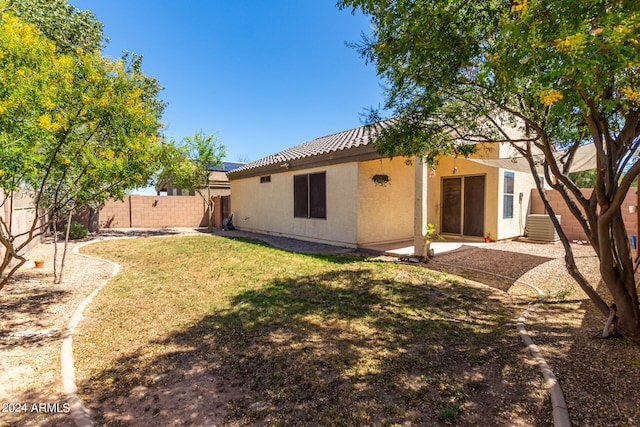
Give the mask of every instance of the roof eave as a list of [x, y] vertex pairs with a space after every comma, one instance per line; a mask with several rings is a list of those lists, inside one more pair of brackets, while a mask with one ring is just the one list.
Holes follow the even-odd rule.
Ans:
[[302, 158], [298, 159], [285, 161], [277, 163], [236, 172], [232, 170], [226, 174], [230, 180], [269, 175], [280, 173], [295, 171], [338, 164], [378, 159], [384, 157], [377, 150], [374, 144], [367, 144], [360, 146]]

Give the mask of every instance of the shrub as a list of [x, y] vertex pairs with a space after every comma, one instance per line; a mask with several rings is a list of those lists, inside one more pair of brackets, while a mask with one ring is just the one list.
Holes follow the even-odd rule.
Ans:
[[69, 239], [72, 240], [80, 239], [86, 237], [88, 234], [88, 229], [83, 225], [79, 223], [75, 222], [73, 222], [70, 227], [69, 232]]

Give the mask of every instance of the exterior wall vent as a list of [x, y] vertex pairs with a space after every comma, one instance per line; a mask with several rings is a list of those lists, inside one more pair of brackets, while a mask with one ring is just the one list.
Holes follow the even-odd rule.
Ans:
[[[532, 240], [543, 242], [558, 242], [559, 237], [554, 227], [550, 217], [546, 214], [529, 214], [527, 220], [527, 237]], [[561, 215], [556, 215], [557, 219], [561, 222]]]

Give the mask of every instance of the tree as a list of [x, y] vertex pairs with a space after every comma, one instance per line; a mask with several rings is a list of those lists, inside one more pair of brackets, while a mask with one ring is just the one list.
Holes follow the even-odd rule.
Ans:
[[225, 146], [216, 141], [213, 135], [208, 135], [202, 130], [193, 135], [184, 137], [180, 146], [173, 142], [164, 146], [161, 157], [164, 166], [156, 179], [156, 191], [170, 183], [174, 185], [190, 191], [194, 190], [207, 202], [208, 222], [208, 231], [212, 232], [212, 224], [213, 200], [211, 196], [209, 181], [210, 167], [222, 165], [222, 159], [226, 154]]
[[88, 52], [97, 53], [104, 47], [103, 26], [91, 11], [81, 11], [64, 0], [7, 0], [5, 9], [23, 21], [32, 25], [40, 30], [45, 37], [54, 42], [59, 52], [72, 53], [78, 48]]
[[[371, 0], [340, 0], [339, 7], [359, 10], [371, 16], [374, 30], [356, 46], [367, 61], [375, 63], [378, 73], [387, 83], [387, 107], [397, 114], [392, 126], [380, 132], [376, 144], [381, 152], [391, 155], [420, 155], [433, 164], [440, 155], [469, 152], [477, 142], [510, 143], [529, 164], [532, 174], [537, 177], [537, 153], [543, 157], [542, 172], [549, 186], [558, 190], [587, 235], [598, 257], [602, 279], [613, 301], [611, 305], [584, 277], [576, 266], [571, 247], [549, 204], [543, 186], [537, 186], [566, 251], [566, 264], [569, 272], [606, 318], [612, 318], [618, 332], [640, 344], [640, 310], [632, 256], [621, 213], [621, 204], [640, 168], [638, 153], [640, 140], [640, 3], [633, 1], [592, 0], [583, 2], [528, 0], [497, 1]], [[588, 142], [594, 143], [597, 153], [597, 173], [593, 194], [586, 198], [568, 174], [577, 149]]]
[[[79, 207], [89, 203], [99, 203], [105, 199], [123, 197], [125, 190], [144, 185], [157, 166], [155, 154], [161, 128], [160, 119], [165, 104], [157, 98], [160, 88], [156, 80], [141, 73], [141, 57], [130, 55], [112, 62], [98, 53], [77, 48], [71, 53], [58, 52], [57, 46], [35, 27], [23, 22], [11, 13], [2, 10], [0, 21], [0, 67], [3, 71], [0, 88], [0, 186], [6, 196], [4, 203], [17, 191], [30, 192], [35, 204], [35, 217], [28, 231], [17, 235], [12, 232], [11, 219], [0, 219], [0, 243], [6, 248], [0, 269], [0, 289], [5, 286], [11, 276], [26, 260], [19, 252], [31, 241], [42, 234], [52, 222], [65, 217]], [[11, 260], [18, 260], [14, 267], [9, 267]], [[17, 243], [22, 236], [26, 240]]]
[[593, 188], [595, 185], [597, 174], [597, 169], [591, 169], [585, 171], [575, 172], [571, 172], [568, 177], [580, 188]]

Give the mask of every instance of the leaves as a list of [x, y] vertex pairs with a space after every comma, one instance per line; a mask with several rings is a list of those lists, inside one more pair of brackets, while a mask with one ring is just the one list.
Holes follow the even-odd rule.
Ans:
[[[161, 87], [155, 79], [144, 74], [141, 69], [141, 56], [127, 54], [121, 59], [112, 61], [97, 52], [97, 45], [85, 50], [73, 36], [79, 19], [95, 29], [101, 27], [89, 16], [72, 12], [66, 1], [50, 2], [50, 6], [66, 4], [64, 22], [41, 21], [31, 17], [43, 27], [38, 29], [8, 11], [31, 1], [14, 2], [1, 13], [0, 21], [0, 188], [11, 191], [19, 189], [33, 194], [36, 206], [36, 216], [45, 222], [34, 221], [29, 238], [33, 238], [43, 231], [48, 223], [86, 204], [96, 205], [109, 198], [121, 198], [126, 190], [144, 186], [158, 167], [155, 156], [162, 129], [160, 120], [165, 104], [158, 97]], [[44, 36], [50, 30], [49, 23], [64, 31], [56, 35], [55, 43]], [[12, 231], [3, 223], [3, 235], [12, 236]], [[10, 247], [5, 256], [15, 253]], [[10, 240], [2, 240], [6, 247]], [[43, 10], [32, 10], [35, 15]]]
[[77, 48], [93, 52], [99, 52], [103, 46], [103, 26], [91, 11], [80, 11], [65, 0], [9, 0], [6, 9], [24, 22], [33, 25], [33, 28], [38, 28], [47, 38], [55, 43], [60, 51], [67, 53], [73, 53]]
[[156, 178], [156, 190], [158, 191], [170, 183], [175, 186], [188, 190], [200, 190], [209, 184], [209, 168], [221, 165], [221, 161], [226, 152], [225, 146], [217, 141], [213, 135], [207, 135], [201, 130], [193, 135], [185, 137], [180, 145], [173, 142], [162, 146], [159, 155], [160, 162], [162, 169]]
[[[589, 0], [580, 2], [572, 0], [519, 0], [510, 2], [483, 0], [477, 2], [422, 0], [340, 0], [339, 7], [358, 9], [371, 16], [373, 31], [356, 47], [367, 61], [375, 63], [378, 73], [387, 83], [387, 107], [398, 115], [379, 135], [376, 144], [379, 151], [390, 156], [421, 156], [433, 166], [441, 156], [469, 154], [477, 143], [507, 143], [533, 165], [536, 155], [543, 154], [546, 185], [561, 191], [570, 210], [580, 222], [600, 258], [603, 279], [615, 297], [623, 333], [640, 343], [640, 312], [629, 247], [620, 209], [623, 200], [640, 168], [637, 154], [640, 149], [640, 3], [636, 1]], [[587, 199], [568, 175], [575, 150], [586, 142], [593, 142], [597, 152], [597, 167], [593, 194]], [[609, 309], [572, 266], [571, 249], [560, 226], [556, 225], [567, 252], [567, 263], [572, 275], [588, 291], [605, 316]], [[556, 160], [555, 153], [565, 150], [568, 154], [560, 161]], [[621, 315], [621, 305], [627, 307]]]

